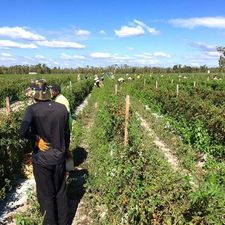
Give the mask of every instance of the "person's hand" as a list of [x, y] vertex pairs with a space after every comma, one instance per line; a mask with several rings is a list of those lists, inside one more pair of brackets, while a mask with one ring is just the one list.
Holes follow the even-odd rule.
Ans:
[[67, 149], [66, 153], [66, 157], [67, 159], [72, 158], [73, 158], [72, 152], [68, 149]]
[[40, 137], [36, 140], [35, 144], [36, 148], [37, 146], [39, 150], [43, 151], [47, 151], [49, 148], [50, 144], [46, 142], [41, 138]]

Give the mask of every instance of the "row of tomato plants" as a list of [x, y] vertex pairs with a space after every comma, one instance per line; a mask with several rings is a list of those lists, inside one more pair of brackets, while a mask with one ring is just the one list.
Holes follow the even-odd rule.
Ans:
[[45, 79], [47, 80], [49, 85], [56, 83], [61, 85], [64, 86], [70, 85], [70, 81], [74, 84], [77, 80], [77, 75], [75, 74], [66, 75], [64, 74], [54, 74], [48, 75], [50, 74], [42, 75], [29, 75], [25, 74], [27, 75], [0, 75], [0, 97], [1, 95], [0, 104], [0, 108], [5, 106], [5, 101], [6, 97], [9, 97], [11, 102], [17, 101], [26, 99], [25, 98], [25, 94], [24, 92], [30, 85], [31, 80], [41, 79]]
[[[161, 82], [164, 84], [156, 89], [153, 85], [152, 80], [148, 80], [144, 87], [143, 80], [139, 80], [129, 84], [132, 94], [140, 99], [143, 103], [147, 105], [157, 112], [167, 116], [174, 128], [181, 136], [184, 142], [192, 145], [196, 149], [204, 153], [208, 153], [220, 159], [224, 159], [225, 147], [225, 124], [224, 120], [225, 110], [222, 104], [218, 106], [211, 104], [210, 97], [213, 97], [213, 93], [209, 96], [207, 100], [198, 95], [198, 91], [193, 94], [184, 90], [180, 89], [178, 97], [175, 88], [171, 90], [169, 82]], [[220, 94], [222, 94], [221, 90]]]
[[[18, 112], [12, 113], [10, 117], [5, 117], [5, 115], [0, 115], [0, 163], [0, 199], [3, 199], [7, 190], [11, 189], [12, 185], [12, 181], [14, 181], [17, 177], [21, 176], [21, 168], [23, 161], [25, 153], [31, 152], [31, 147], [30, 143], [26, 141], [21, 139], [18, 132], [20, 125], [24, 109], [20, 109], [22, 110]], [[72, 86], [69, 88], [63, 87], [63, 94], [68, 98], [71, 107], [71, 111], [83, 101], [86, 96], [91, 92], [94, 83], [88, 80], [84, 81], [72, 83]]]
[[162, 87], [175, 93], [176, 93], [177, 85], [179, 85], [179, 91], [183, 91], [194, 98], [196, 97], [208, 102], [213, 105], [217, 106], [221, 107], [220, 106], [224, 105], [224, 103], [223, 99], [225, 96], [225, 92], [224, 79], [222, 76], [217, 79], [219, 80], [213, 80], [214, 75], [216, 78], [217, 76], [212, 74], [209, 80], [206, 73], [204, 76], [203, 74], [194, 76], [192, 75], [188, 75], [180, 77], [176, 74], [171, 74], [169, 75], [151, 75], [151, 77], [147, 75], [143, 76], [145, 78], [146, 82], [149, 86], [149, 87], [154, 88], [156, 85], [156, 80], [158, 83], [158, 87], [160, 88]]
[[[173, 171], [163, 157], [154, 146], [152, 140], [140, 128], [140, 122], [137, 120], [131, 106], [129, 124], [129, 139], [128, 146], [124, 147], [123, 142], [124, 138], [125, 96], [122, 94], [115, 96], [110, 93], [110, 87], [108, 86], [96, 93], [96, 101], [98, 101], [99, 109], [97, 113], [93, 127], [88, 138], [90, 150], [89, 155], [89, 174], [87, 194], [89, 203], [93, 213], [93, 217], [96, 224], [140, 224], [213, 224], [222, 224], [225, 218], [224, 212], [225, 200], [223, 194], [224, 186], [217, 185], [222, 177], [216, 173], [215, 168], [218, 168], [218, 164], [214, 168], [213, 172], [205, 174], [205, 178], [208, 182], [203, 182], [197, 190], [193, 190], [189, 182], [189, 178], [181, 175], [177, 172]], [[213, 160], [207, 165], [213, 167]], [[210, 183], [210, 179], [216, 181]]]

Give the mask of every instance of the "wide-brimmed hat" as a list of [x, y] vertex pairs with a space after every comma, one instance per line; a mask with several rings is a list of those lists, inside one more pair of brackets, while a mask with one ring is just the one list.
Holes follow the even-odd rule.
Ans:
[[34, 99], [42, 101], [51, 100], [51, 95], [50, 90], [45, 80], [43, 79], [38, 79], [40, 80], [36, 80], [32, 86], [32, 90], [34, 91], [34, 96], [33, 94]]

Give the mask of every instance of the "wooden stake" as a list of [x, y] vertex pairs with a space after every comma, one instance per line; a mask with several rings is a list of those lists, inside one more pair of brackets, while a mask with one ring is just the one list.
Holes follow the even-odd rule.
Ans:
[[179, 85], [177, 83], [176, 90], [176, 94], [178, 98], [179, 95]]
[[6, 108], [7, 116], [9, 116], [11, 114], [11, 110], [9, 97], [6, 97]]
[[158, 87], [158, 81], [156, 81], [156, 85], [155, 86], [157, 90]]
[[125, 148], [128, 144], [128, 125], [129, 115], [129, 111], [130, 99], [128, 94], [126, 97], [126, 102], [125, 117], [125, 130], [124, 143]]
[[118, 87], [116, 83], [115, 85], [115, 95], [117, 95], [118, 89]]

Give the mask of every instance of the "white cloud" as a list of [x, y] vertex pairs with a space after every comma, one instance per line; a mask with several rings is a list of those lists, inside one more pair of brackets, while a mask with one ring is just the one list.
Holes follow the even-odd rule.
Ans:
[[154, 59], [135, 59], [134, 58], [133, 63], [135, 63], [139, 65], [144, 65], [149, 66], [152, 65], [150, 66], [154, 65], [157, 66], [155, 65], [159, 65], [159, 61]]
[[167, 53], [163, 52], [155, 52], [154, 51], [153, 56], [158, 57], [171, 58], [171, 55]]
[[16, 59], [7, 57], [0, 57], [0, 61], [16, 61]]
[[155, 57], [158, 58], [156, 57], [167, 58], [171, 58], [171, 55], [167, 53], [163, 52], [155, 52], [151, 53], [145, 53], [136, 55], [137, 57], [145, 59], [151, 59]]
[[1, 56], [6, 57], [11, 57], [12, 55], [8, 53], [3, 53], [5, 52], [1, 53], [0, 54]]
[[208, 56], [214, 58], [214, 57], [219, 58], [220, 56], [222, 54], [216, 51], [210, 51], [206, 53]]
[[195, 42], [190, 42], [190, 44], [191, 46], [199, 49], [203, 51], [215, 51], [216, 49], [216, 45], [209, 45], [201, 42], [193, 41]]
[[91, 57], [97, 59], [102, 59], [107, 61], [105, 62], [112, 63], [127, 63], [131, 58], [129, 56], [125, 55], [120, 55], [117, 53], [112, 54], [105, 52], [94, 52], [90, 54]]
[[41, 55], [35, 55], [35, 58], [38, 59], [45, 59], [45, 57]]
[[132, 26], [123, 26], [119, 29], [121, 30], [114, 30], [116, 36], [121, 37], [126, 37], [135, 36], [144, 35], [146, 31], [151, 34], [154, 35], [155, 35], [159, 34], [159, 30], [158, 32], [155, 28], [150, 27], [143, 22], [135, 19], [131, 25]]
[[18, 48], [27, 49], [25, 48], [30, 49], [34, 49], [38, 47], [34, 44], [27, 44], [15, 42], [8, 40], [0, 40], [0, 48]]
[[63, 53], [62, 52], [60, 58], [66, 60], [71, 60], [78, 59], [83, 60], [86, 58], [84, 56], [80, 55], [70, 55]]
[[190, 63], [190, 66], [195, 67], [200, 67], [200, 63], [192, 62], [194, 63]]
[[106, 35], [106, 32], [104, 30], [100, 30], [99, 33], [99, 34]]
[[51, 48], [57, 48], [74, 49], [80, 49], [85, 48], [85, 45], [80, 44], [75, 42], [61, 41], [53, 40], [51, 41], [41, 41], [37, 42], [38, 45]]
[[133, 51], [135, 49], [133, 47], [129, 47], [127, 48], [129, 51]]
[[78, 36], [88, 36], [92, 33], [91, 32], [87, 30], [83, 30], [81, 29], [76, 31], [75, 30], [75, 34]]
[[144, 28], [150, 33], [154, 35], [159, 35], [157, 34], [161, 33], [154, 28], [150, 27], [141, 21], [140, 21], [136, 19], [135, 18], [134, 23], [139, 25]]
[[168, 22], [173, 25], [178, 27], [182, 27], [192, 29], [196, 27], [200, 27], [200, 26], [212, 28], [220, 28], [225, 29], [225, 17], [197, 17], [193, 18], [185, 19], [178, 18], [180, 19], [173, 19]]
[[119, 37], [128, 37], [133, 36], [144, 35], [145, 33], [144, 29], [142, 29], [144, 28], [140, 26], [130, 27], [126, 26], [122, 26], [120, 30], [114, 30], [115, 34]]
[[109, 58], [112, 56], [108, 53], [102, 52], [94, 52], [89, 55], [93, 58]]
[[135, 55], [137, 58], [150, 59], [154, 58], [153, 57], [152, 53], [142, 53], [144, 54], [139, 54]]
[[0, 27], [0, 36], [4, 36], [9, 37], [15, 39], [21, 39], [33, 41], [38, 41], [45, 40], [45, 37], [41, 35], [34, 33], [21, 27]]

